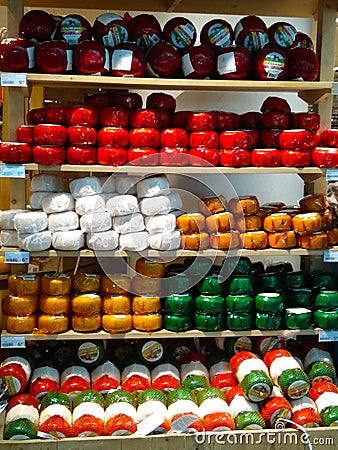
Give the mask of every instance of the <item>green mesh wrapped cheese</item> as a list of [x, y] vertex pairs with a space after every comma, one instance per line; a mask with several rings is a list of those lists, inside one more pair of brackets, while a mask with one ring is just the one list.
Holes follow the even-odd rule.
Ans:
[[207, 399], [215, 398], [219, 398], [223, 400], [224, 400], [224, 393], [219, 389], [214, 387], [210, 387], [197, 391], [196, 396], [197, 404], [200, 405]]
[[18, 440], [35, 439], [37, 436], [37, 427], [29, 420], [25, 418], [21, 418], [23, 419], [18, 419], [11, 422], [6, 425], [3, 436], [3, 440]]
[[197, 286], [197, 290], [202, 294], [209, 295], [218, 295], [222, 293], [223, 291], [223, 287], [222, 283], [221, 283], [218, 275], [214, 274], [210, 274], [205, 277], [199, 282]]
[[41, 403], [41, 410], [42, 410], [53, 404], [57, 404], [66, 406], [70, 410], [72, 406], [72, 403], [70, 399], [66, 394], [59, 392], [51, 392], [49, 393], [48, 393], [42, 398]]
[[84, 402], [89, 402], [96, 403], [104, 407], [105, 402], [102, 394], [96, 391], [92, 390], [85, 390], [78, 394], [75, 398], [73, 402], [73, 406], [74, 408]]
[[273, 385], [271, 380], [269, 376], [265, 373], [261, 371], [256, 371], [254, 370], [246, 375], [243, 379], [240, 384], [242, 388], [243, 392], [245, 396], [249, 401], [257, 403], [263, 401], [269, 397], [271, 393]]
[[138, 405], [142, 404], [148, 401], [159, 401], [166, 405], [166, 395], [163, 391], [156, 389], [146, 389], [138, 394], [137, 399]]
[[128, 403], [134, 407], [136, 403], [135, 398], [133, 394], [127, 391], [123, 390], [117, 390], [115, 391], [107, 394], [106, 399], [106, 407], [107, 407], [114, 403], [123, 402]]
[[241, 430], [253, 430], [264, 429], [265, 427], [265, 422], [262, 416], [259, 412], [255, 411], [244, 411], [237, 415], [235, 419], [235, 421], [236, 429]]
[[313, 294], [311, 289], [306, 287], [302, 287], [304, 288], [296, 288], [288, 289], [287, 292], [287, 306], [290, 307], [303, 307], [307, 308], [313, 306]]
[[230, 294], [235, 295], [245, 294], [246, 295], [253, 295], [254, 291], [254, 280], [253, 276], [241, 275], [243, 276], [237, 275], [236, 275], [229, 278], [226, 283], [226, 289]]
[[168, 406], [173, 403], [174, 403], [179, 400], [188, 400], [195, 401], [193, 395], [189, 389], [183, 387], [181, 388], [175, 389], [169, 392], [167, 398]]
[[287, 369], [280, 375], [278, 379], [278, 383], [285, 397], [289, 399], [297, 399], [302, 397], [307, 394], [310, 388], [310, 383], [308, 378], [303, 370], [299, 368], [294, 369]]
[[257, 312], [255, 318], [255, 322], [256, 328], [260, 329], [261, 330], [273, 330], [280, 329], [282, 324], [282, 316], [281, 314], [277, 314], [263, 313]]

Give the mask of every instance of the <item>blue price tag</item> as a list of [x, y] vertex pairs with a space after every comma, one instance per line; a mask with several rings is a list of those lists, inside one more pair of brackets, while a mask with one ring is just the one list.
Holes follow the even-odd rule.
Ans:
[[16, 164], [4, 164], [0, 165], [0, 177], [15, 178], [25, 178], [26, 173], [25, 172], [25, 167], [24, 165]]
[[9, 252], [5, 252], [5, 263], [12, 264], [28, 264], [30, 259], [30, 253], [21, 251], [23, 252], [7, 251]]

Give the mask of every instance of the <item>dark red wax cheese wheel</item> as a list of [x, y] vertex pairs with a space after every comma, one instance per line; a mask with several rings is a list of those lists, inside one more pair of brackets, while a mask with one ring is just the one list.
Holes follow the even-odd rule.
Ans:
[[172, 127], [181, 128], [185, 129], [186, 127], [186, 117], [189, 112], [190, 111], [177, 111], [172, 114]]
[[218, 165], [219, 161], [219, 152], [217, 148], [211, 148], [200, 147], [196, 148], [191, 148], [189, 152], [190, 158], [190, 165], [198, 167], [202, 167], [211, 165], [214, 166]]
[[179, 51], [172, 45], [163, 41], [161, 41], [156, 44], [148, 51], [146, 55], [147, 63], [147, 72], [149, 76], [154, 77], [159, 77], [170, 78], [177, 77], [181, 66], [181, 56]]
[[86, 146], [70, 146], [67, 150], [67, 163], [75, 165], [92, 165], [96, 164], [97, 160], [97, 151], [96, 147]]
[[95, 19], [92, 29], [93, 34], [93, 38], [97, 41], [102, 43], [107, 47], [114, 47], [122, 42], [126, 42], [129, 40], [130, 32], [130, 25], [128, 21], [123, 19], [122, 17], [116, 14], [110, 13], [103, 13]]
[[304, 143], [307, 137], [308, 132], [306, 130], [300, 129], [292, 129], [288, 130], [282, 130], [279, 136], [279, 147], [282, 149], [299, 149], [304, 147]]
[[73, 51], [73, 68], [75, 73], [86, 75], [90, 75], [99, 74], [103, 75], [108, 73], [110, 68], [110, 62], [109, 53], [107, 49], [105, 49], [104, 45], [99, 42], [87, 40], [85, 40], [76, 45]]
[[168, 20], [163, 28], [163, 37], [165, 41], [175, 46], [177, 49], [182, 50], [191, 47], [195, 44], [197, 34], [196, 29], [192, 22], [188, 19], [183, 17], [175, 17]]
[[48, 145], [38, 145], [33, 147], [33, 158], [35, 163], [43, 165], [61, 165], [65, 163], [66, 152], [64, 146]]
[[257, 51], [264, 47], [268, 41], [267, 27], [262, 19], [256, 16], [247, 16], [240, 19], [237, 23], [234, 30], [236, 43], [245, 47], [252, 52]]
[[244, 149], [237, 149], [233, 150], [221, 149], [219, 151], [220, 165], [227, 167], [242, 167], [249, 166], [251, 161], [250, 152]]
[[136, 93], [127, 93], [123, 92], [121, 93], [114, 93], [112, 101], [114, 106], [118, 108], [129, 109], [138, 109], [142, 108], [143, 104], [143, 100], [140, 94]]
[[269, 148], [265, 149], [253, 149], [251, 152], [251, 164], [256, 167], [278, 167], [280, 164], [280, 151], [276, 149], [272, 148]]
[[162, 39], [162, 32], [161, 27], [157, 19], [154, 15], [142, 13], [135, 16], [130, 20], [130, 40], [135, 42], [142, 50], [145, 54], [153, 46]]
[[85, 40], [90, 40], [92, 36], [92, 29], [90, 24], [84, 17], [77, 14], [70, 14], [63, 18], [58, 25], [56, 30], [55, 37], [58, 40], [64, 40], [70, 45], [76, 45]]
[[5, 72], [31, 72], [35, 67], [35, 47], [33, 43], [19, 39], [10, 39], [7, 41], [3, 40], [0, 44], [0, 52], [1, 56], [0, 63], [0, 70]]
[[220, 111], [216, 111], [217, 117], [216, 129], [219, 131], [228, 131], [235, 130], [240, 128], [240, 118], [239, 114], [233, 113], [224, 112]]
[[258, 147], [260, 142], [260, 131], [255, 129], [251, 129], [253, 130], [242, 130], [246, 132], [248, 140], [248, 149], [250, 149]]
[[252, 67], [252, 56], [249, 50], [242, 46], [237, 45], [222, 49], [217, 52], [217, 72], [218, 76], [222, 79], [245, 79], [250, 75]]
[[159, 117], [159, 128], [161, 129], [170, 128], [171, 126], [171, 113], [168, 111], [162, 109], [158, 109], [160, 110], [157, 110]]
[[306, 34], [301, 32], [297, 32], [294, 43], [292, 47], [293, 48], [299, 47], [302, 48], [310, 48], [308, 49], [314, 50], [314, 47], [312, 39]]
[[199, 132], [191, 132], [189, 136], [189, 146], [192, 148], [204, 147], [207, 148], [212, 148], [214, 149], [218, 147], [218, 143], [219, 139], [218, 137], [218, 133], [214, 131], [201, 131]]
[[106, 146], [122, 148], [129, 146], [129, 132], [125, 128], [119, 127], [104, 127], [99, 130], [98, 135], [98, 146]]
[[189, 48], [185, 50], [182, 56], [181, 63], [181, 68], [184, 78], [195, 79], [202, 79], [206, 78], [211, 77], [215, 74], [216, 70], [216, 59], [214, 51], [209, 47], [204, 45], [200, 45]]
[[220, 133], [219, 138], [219, 144], [220, 148], [225, 149], [246, 149], [248, 146], [248, 137], [245, 131], [225, 131]]
[[107, 107], [109, 108], [104, 108], [99, 111], [99, 121], [101, 126], [108, 127], [122, 127], [127, 128], [129, 125], [129, 121], [130, 111], [126, 109], [114, 107]]
[[318, 132], [314, 131], [313, 132], [309, 131], [307, 131], [307, 135], [304, 142], [303, 147], [305, 149], [311, 149], [316, 147], [320, 145], [321, 141], [321, 135], [319, 131]]
[[100, 109], [112, 106], [112, 97], [110, 93], [104, 92], [97, 92], [97, 93], [85, 95], [84, 100], [84, 105], [90, 107], [97, 109]]
[[320, 127], [320, 115], [316, 113], [292, 113], [291, 116], [291, 126], [294, 128], [299, 128], [304, 129], [308, 131], [318, 131]]
[[16, 138], [17, 142], [22, 143], [33, 143], [34, 141], [34, 125], [21, 125], [17, 127], [16, 132]]
[[67, 108], [66, 115], [66, 122], [68, 126], [78, 125], [82, 125], [95, 127], [98, 122], [98, 111], [93, 108], [82, 106], [77, 107], [73, 107]]
[[321, 143], [323, 146], [337, 148], [338, 146], [338, 129], [327, 129], [322, 132], [321, 139]]
[[130, 130], [129, 137], [131, 147], [145, 147], [156, 148], [160, 146], [160, 133], [157, 129], [153, 128], [135, 128]]
[[281, 165], [287, 167], [305, 167], [310, 165], [311, 157], [311, 151], [309, 150], [282, 150], [280, 151], [281, 157]]
[[63, 125], [49, 124], [40, 124], [35, 126], [34, 131], [34, 141], [41, 145], [62, 145], [66, 142], [67, 134], [66, 129]]
[[261, 130], [260, 137], [260, 139], [262, 147], [267, 148], [274, 148], [279, 147], [279, 137], [282, 130], [267, 129], [265, 130]]
[[47, 108], [36, 108], [29, 111], [28, 112], [26, 118], [28, 126], [33, 124], [33, 125], [42, 123], [46, 123], [46, 112]]
[[[260, 109], [261, 112], [264, 113], [268, 111], [278, 111], [282, 112], [289, 113], [291, 112], [291, 108], [288, 102], [284, 99], [279, 97], [273, 96], [268, 96], [264, 101]], [[303, 127], [298, 127], [301, 128]]]
[[159, 151], [152, 148], [130, 148], [128, 151], [128, 161], [130, 165], [137, 166], [157, 166], [159, 161]]
[[143, 51], [134, 43], [127, 42], [129, 43], [122, 43], [118, 45], [111, 50], [111, 75], [121, 77], [128, 75], [136, 77], [143, 77], [146, 72], [146, 60]]
[[262, 127], [265, 129], [277, 129], [281, 130], [288, 129], [290, 124], [290, 117], [289, 113], [272, 111], [268, 111], [263, 114], [262, 119]]
[[160, 165], [167, 166], [187, 166], [189, 163], [189, 153], [187, 148], [171, 147], [164, 147], [161, 148], [159, 157]]
[[217, 122], [217, 114], [213, 112], [209, 112], [203, 111], [205, 112], [186, 112], [186, 126], [189, 130], [194, 131], [211, 131], [215, 129]]
[[273, 24], [268, 28], [269, 43], [271, 46], [275, 46], [280, 47], [285, 49], [292, 47], [295, 41], [297, 32], [296, 28], [292, 24], [285, 22], [281, 21]]
[[322, 147], [317, 147], [311, 150], [311, 161], [313, 165], [318, 167], [325, 168], [338, 168], [338, 148]]
[[319, 64], [318, 59], [314, 51], [308, 48], [292, 48], [288, 53], [288, 68], [287, 79], [296, 79], [301, 78], [305, 81], [314, 81], [317, 79], [319, 72]]
[[54, 19], [52, 15], [44, 11], [34, 9], [36, 10], [31, 10], [24, 14], [19, 23], [18, 36], [23, 39], [30, 40], [34, 39], [39, 42], [42, 42], [50, 39], [55, 31], [56, 24]]
[[53, 107], [49, 108], [46, 108], [45, 115], [45, 123], [54, 124], [58, 124], [63, 125], [67, 123], [67, 119], [66, 117], [68, 108], [66, 107]]
[[188, 145], [188, 135], [185, 129], [177, 128], [168, 128], [161, 131], [161, 146], [164, 147], [187, 147]]
[[286, 55], [283, 50], [281, 50], [274, 48], [265, 48], [258, 51], [254, 56], [253, 68], [255, 76], [259, 79], [264, 81], [271, 80], [279, 80], [284, 79], [287, 73], [288, 65]]
[[226, 21], [222, 19], [214, 19], [206, 23], [205, 23], [201, 30], [200, 35], [200, 40], [201, 44], [206, 45], [215, 50], [219, 50], [221, 48], [229, 47], [233, 43], [234, 37], [234, 33], [231, 25]]
[[98, 152], [97, 156], [98, 162], [99, 164], [113, 166], [118, 166], [123, 165], [127, 163], [127, 155], [128, 157], [127, 151], [125, 148], [103, 147], [98, 147]]
[[95, 145], [97, 141], [97, 132], [95, 128], [80, 125], [78, 126], [67, 127], [67, 138], [69, 143], [74, 146], [89, 145]]
[[31, 162], [33, 154], [32, 147], [29, 143], [5, 142], [0, 142], [0, 160], [5, 163], [26, 163]]
[[130, 123], [132, 128], [144, 128], [142, 127], [151, 128], [159, 128], [160, 126], [159, 112], [153, 109], [140, 109], [142, 110], [137, 110], [132, 112], [130, 116]]
[[248, 113], [243, 113], [240, 117], [240, 128], [247, 129], [260, 129], [262, 124], [262, 114], [259, 112], [246, 112]]
[[148, 95], [148, 96], [146, 100], [146, 107], [150, 109], [162, 109], [170, 112], [174, 112], [176, 108], [176, 102], [175, 98], [171, 95], [159, 92], [155, 92]]

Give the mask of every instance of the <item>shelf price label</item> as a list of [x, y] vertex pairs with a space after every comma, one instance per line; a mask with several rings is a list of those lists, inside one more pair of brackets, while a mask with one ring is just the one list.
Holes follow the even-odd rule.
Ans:
[[23, 252], [17, 251], [19, 252], [13, 251], [6, 251], [5, 254], [5, 263], [12, 264], [28, 264], [30, 259], [30, 254], [31, 253], [22, 251]]
[[338, 169], [326, 169], [326, 180], [329, 181], [337, 181], [338, 179]]
[[24, 336], [1, 336], [1, 348], [5, 348], [9, 349], [16, 348], [24, 348], [26, 347], [25, 338]]
[[7, 178], [25, 178], [26, 173], [25, 172], [25, 165], [19, 164], [1, 164], [0, 167], [0, 177]]
[[1, 73], [1, 86], [4, 87], [27, 87], [27, 74], [25, 73], [9, 73], [3, 72], [5, 73]]
[[325, 249], [324, 251], [323, 258], [323, 262], [338, 262], [338, 250], [331, 250]]
[[319, 333], [319, 342], [338, 342], [338, 330], [321, 330]]

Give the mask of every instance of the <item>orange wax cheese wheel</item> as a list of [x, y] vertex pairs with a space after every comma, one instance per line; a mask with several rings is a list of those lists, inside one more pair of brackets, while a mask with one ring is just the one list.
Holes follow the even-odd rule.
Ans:
[[224, 196], [220, 195], [220, 196], [211, 197], [207, 198], [202, 198], [200, 202], [199, 203], [199, 209], [202, 214], [206, 216], [212, 215], [213, 214], [217, 214], [226, 211], [226, 200]]
[[299, 204], [302, 212], [306, 213], [307, 212], [323, 212], [325, 211], [327, 207], [326, 196], [323, 194], [312, 194], [306, 196], [299, 201]]
[[159, 330], [162, 326], [162, 318], [161, 314], [135, 314], [131, 317], [133, 317], [133, 326], [135, 330], [149, 332]]
[[160, 278], [164, 276], [166, 268], [166, 265], [163, 263], [155, 261], [152, 261], [145, 258], [140, 258], [136, 261], [135, 270], [135, 271], [141, 275], [148, 277], [155, 278]]
[[41, 279], [41, 292], [44, 294], [56, 296], [54, 295], [66, 295], [70, 293], [72, 286], [72, 282], [70, 276], [66, 274], [45, 274]]
[[106, 275], [102, 276], [101, 281], [101, 289], [105, 294], [114, 295], [121, 295], [129, 292], [131, 287], [131, 280], [129, 276], [124, 274], [115, 274], [113, 275]]
[[181, 231], [186, 234], [188, 234], [201, 233], [205, 228], [205, 218], [202, 214], [198, 213], [193, 213], [189, 214], [184, 214], [176, 218], [176, 227]]
[[100, 292], [101, 277], [97, 274], [78, 273], [74, 275], [73, 276], [72, 280], [73, 286], [73, 290], [78, 293], [93, 292]]
[[3, 303], [2, 305], [4, 313], [11, 316], [14, 315], [22, 316], [26, 316], [30, 315], [36, 311], [38, 304], [38, 299], [37, 295], [21, 295], [23, 296], [15, 295], [10, 295], [3, 299]]
[[72, 327], [74, 331], [81, 332], [93, 332], [98, 330], [101, 326], [101, 314], [93, 314], [90, 316], [82, 316], [74, 314], [72, 317]]
[[45, 334], [55, 334], [62, 333], [68, 331], [69, 327], [69, 319], [67, 315], [55, 315], [39, 314], [37, 322], [37, 327], [39, 332]]
[[209, 246], [209, 234], [205, 232], [203, 232], [199, 234], [183, 234], [181, 237], [181, 244], [184, 249], [193, 250], [203, 250], [208, 248]]
[[326, 231], [330, 230], [333, 226], [333, 214], [331, 210], [327, 210], [325, 211], [320, 213], [321, 219], [321, 227], [322, 231]]
[[102, 308], [104, 314], [129, 314], [131, 309], [131, 302], [130, 297], [127, 293], [123, 295], [107, 295], [103, 297], [103, 304]]
[[241, 241], [242, 239], [243, 248], [252, 250], [265, 249], [268, 245], [268, 236], [266, 232], [264, 231], [251, 231], [253, 232], [249, 232], [243, 233], [241, 235]]
[[102, 327], [106, 332], [111, 333], [123, 333], [128, 332], [132, 330], [133, 321], [133, 317], [131, 314], [121, 315], [116, 314], [110, 315], [106, 314], [102, 316]]
[[237, 216], [236, 219], [236, 229], [243, 233], [243, 232], [250, 231], [256, 231], [261, 229], [262, 225], [262, 219], [260, 215], [252, 215], [248, 216]]
[[160, 297], [154, 296], [134, 296], [132, 300], [132, 309], [135, 314], [154, 314], [160, 312], [161, 308], [161, 302]]
[[337, 245], [338, 243], [338, 228], [335, 228], [335, 227], [327, 231], [327, 235], [328, 245], [329, 246]]
[[6, 319], [6, 328], [9, 333], [18, 334], [32, 334], [36, 326], [36, 314], [32, 314], [27, 316], [20, 316], [8, 315]]
[[327, 232], [317, 232], [319, 233], [315, 233], [306, 235], [302, 235], [298, 236], [298, 244], [300, 248], [312, 250], [323, 249], [327, 247], [328, 243]]
[[239, 231], [235, 230], [232, 231], [224, 233], [216, 233], [210, 234], [210, 244], [211, 248], [218, 249], [229, 249], [236, 248], [239, 246], [240, 242], [240, 235]]
[[253, 215], [258, 214], [259, 210], [259, 204], [258, 200], [256, 196], [242, 196], [240, 197], [231, 199], [228, 204], [228, 210], [235, 215]]
[[235, 223], [233, 214], [228, 212], [220, 212], [222, 213], [217, 213], [206, 218], [206, 230], [210, 233], [222, 233], [227, 232], [232, 229], [234, 228]]
[[101, 312], [102, 303], [102, 299], [98, 294], [90, 293], [84, 293], [86, 294], [81, 294], [73, 296], [71, 300], [71, 308], [74, 313], [80, 315], [84, 316], [88, 316], [98, 314]]
[[132, 280], [132, 292], [136, 294], [143, 295], [155, 295], [159, 294], [161, 287], [161, 279], [159, 278], [154, 278], [144, 277], [140, 275], [136, 275]]
[[43, 313], [51, 315], [65, 314], [69, 312], [70, 303], [70, 299], [68, 295], [60, 296], [52, 296], [44, 294], [41, 294], [39, 298], [39, 308]]
[[284, 231], [286, 232], [282, 232], [270, 233], [268, 236], [269, 246], [273, 248], [282, 249], [284, 249], [293, 248], [297, 246], [297, 237], [294, 231]]
[[40, 290], [40, 276], [33, 274], [11, 274], [8, 280], [8, 288], [10, 293], [18, 295], [38, 295]]
[[0, 256], [0, 274], [4, 274], [9, 273], [11, 269], [11, 265], [7, 263], [3, 262], [5, 261], [5, 257], [4, 256]]
[[292, 219], [290, 215], [286, 213], [275, 213], [268, 215], [264, 218], [263, 225], [264, 230], [271, 233], [278, 232], [290, 231], [292, 228]]
[[293, 230], [298, 234], [303, 235], [307, 235], [321, 230], [321, 217], [319, 213], [314, 212], [311, 213], [298, 214], [292, 218], [292, 222]]

